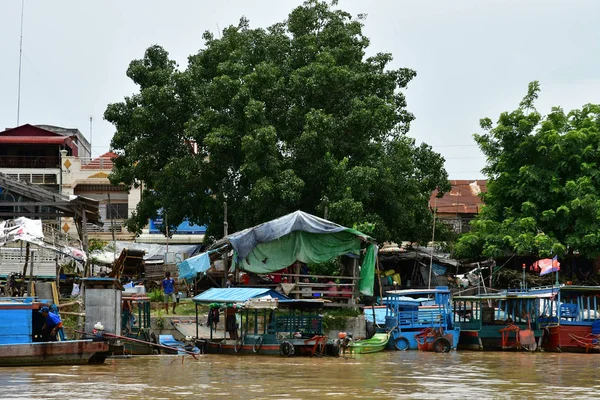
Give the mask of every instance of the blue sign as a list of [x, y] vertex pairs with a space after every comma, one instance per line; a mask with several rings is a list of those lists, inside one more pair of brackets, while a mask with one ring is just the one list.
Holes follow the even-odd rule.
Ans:
[[[197, 225], [186, 220], [176, 227], [178, 228], [172, 234], [205, 234], [207, 229], [206, 225]], [[150, 219], [149, 226], [149, 233], [153, 234], [160, 233], [160, 229], [163, 224], [163, 219], [164, 218], [160, 217], [156, 219]]]

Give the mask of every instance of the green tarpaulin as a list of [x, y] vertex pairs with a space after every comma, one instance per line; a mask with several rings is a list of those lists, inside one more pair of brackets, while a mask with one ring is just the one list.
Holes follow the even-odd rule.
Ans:
[[[264, 274], [279, 271], [291, 265], [297, 261], [310, 264], [324, 263], [342, 255], [350, 254], [361, 256], [361, 245], [365, 246], [366, 242], [372, 242], [372, 238], [360, 232], [301, 211], [297, 211], [254, 227], [229, 235], [213, 245], [213, 249], [219, 247], [228, 242], [234, 250], [233, 265], [240, 269], [259, 274]], [[369, 296], [373, 295], [373, 291], [377, 245], [369, 243], [361, 266], [359, 288], [361, 293]]]
[[376, 245], [370, 243], [366, 250], [361, 267], [360, 276], [359, 291], [363, 294], [369, 296], [373, 296], [373, 292], [375, 273], [375, 265], [377, 258], [377, 253], [378, 249]]
[[[310, 264], [315, 263], [323, 263], [342, 255], [351, 254], [360, 255], [361, 241], [351, 229], [342, 232], [318, 234], [300, 231], [294, 232], [272, 241], [258, 244], [250, 254], [236, 265], [240, 269], [260, 274], [278, 271], [291, 265], [297, 261]], [[359, 290], [364, 295], [373, 296], [373, 291], [377, 245], [369, 244], [361, 266]]]
[[298, 260], [305, 263], [324, 263], [340, 255], [350, 253], [358, 255], [360, 250], [360, 239], [355, 235], [348, 232], [343, 232], [319, 234], [297, 231], [272, 241], [258, 244], [253, 250], [238, 266], [242, 269], [252, 272], [261, 274], [278, 271], [291, 265]]

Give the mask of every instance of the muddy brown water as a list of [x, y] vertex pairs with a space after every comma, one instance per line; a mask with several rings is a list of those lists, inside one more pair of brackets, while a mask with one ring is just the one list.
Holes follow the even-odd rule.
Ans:
[[582, 354], [453, 352], [446, 354], [389, 351], [346, 358], [293, 358], [246, 356], [204, 355], [195, 360], [188, 356], [149, 356], [109, 360], [101, 366], [0, 368], [0, 398], [15, 399], [286, 399], [490, 399], [500, 398], [553, 399], [600, 398], [600, 355]]

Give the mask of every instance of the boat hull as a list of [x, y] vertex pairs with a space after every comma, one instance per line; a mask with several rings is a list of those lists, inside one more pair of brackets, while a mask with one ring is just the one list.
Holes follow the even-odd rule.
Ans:
[[389, 334], [375, 334], [372, 338], [352, 343], [347, 350], [354, 354], [365, 354], [374, 353], [378, 352], [383, 351], [388, 343], [390, 336]]
[[479, 330], [461, 330], [458, 345], [459, 350], [495, 351], [517, 351], [527, 349], [536, 350], [541, 340], [542, 335], [542, 331], [534, 331], [535, 345], [526, 348], [517, 342], [513, 333], [503, 344], [502, 335], [497, 326], [487, 328]]
[[65, 365], [96, 364], [103, 363], [108, 354], [109, 346], [107, 342], [94, 342], [87, 340], [79, 340], [75, 341], [49, 342], [18, 344], [0, 344], [0, 366], [29, 366], [52, 365]]
[[[548, 351], [578, 353], [600, 353], [600, 344], [597, 340], [594, 344], [591, 339], [584, 339], [590, 335], [593, 328], [589, 325], [562, 325], [547, 327], [544, 335], [543, 346], [544, 350]], [[589, 343], [591, 346], [585, 346], [584, 343]]]
[[316, 352], [320, 353], [323, 351], [329, 355], [338, 355], [339, 351], [331, 343], [323, 344], [320, 349], [315, 348], [315, 343], [313, 342], [306, 344], [302, 341], [294, 341], [290, 342], [294, 349], [291, 353], [288, 349], [282, 349], [282, 343], [264, 343], [259, 346], [251, 344], [236, 345], [236, 341], [230, 340], [224, 340], [222, 341], [200, 341], [196, 344], [205, 354], [249, 355], [290, 356], [313, 356]]
[[[418, 330], [403, 330], [400, 332], [392, 334], [388, 348], [399, 350], [419, 350], [419, 345], [416, 336], [420, 334], [424, 330], [420, 329]], [[456, 350], [459, 343], [459, 338], [461, 334], [459, 327], [451, 330], [447, 330], [443, 336], [451, 343], [451, 350]], [[405, 338], [407, 341], [399, 340], [399, 337]]]

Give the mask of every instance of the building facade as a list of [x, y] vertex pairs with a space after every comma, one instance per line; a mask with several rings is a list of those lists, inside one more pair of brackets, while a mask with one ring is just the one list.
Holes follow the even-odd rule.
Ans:
[[[65, 195], [76, 195], [91, 198], [99, 201], [103, 227], [88, 225], [89, 236], [109, 240], [133, 240], [134, 236], [123, 227], [124, 222], [136, 207], [140, 197], [141, 189], [127, 191], [123, 185], [112, 185], [108, 178], [113, 166], [112, 160], [118, 155], [109, 152], [95, 158], [90, 157], [90, 144], [79, 130], [46, 125], [35, 126], [27, 124], [0, 132], [0, 170], [12, 178], [38, 185]], [[71, 219], [56, 220], [57, 228], [70, 235], [76, 235], [76, 229]], [[14, 202], [20, 200], [12, 198], [10, 192], [0, 193], [0, 202]]]

